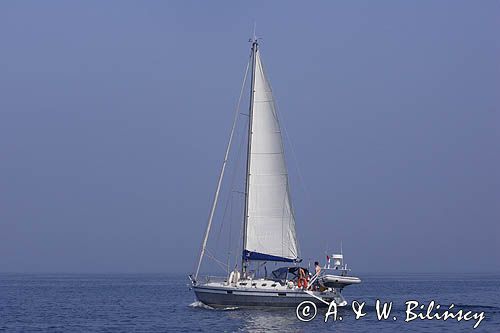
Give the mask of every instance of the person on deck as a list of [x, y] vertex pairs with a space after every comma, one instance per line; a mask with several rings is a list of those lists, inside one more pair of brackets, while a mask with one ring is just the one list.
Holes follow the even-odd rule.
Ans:
[[300, 278], [306, 279], [306, 275], [305, 270], [301, 267], [300, 266], [298, 271], [299, 275], [299, 279]]
[[319, 275], [321, 271], [321, 266], [320, 268], [319, 262], [316, 261], [314, 264], [315, 264], [315, 268], [316, 276], [318, 276]]
[[304, 288], [306, 289], [308, 285], [307, 280], [307, 276], [305, 270], [301, 267], [299, 267], [298, 272], [298, 287], [300, 288]]

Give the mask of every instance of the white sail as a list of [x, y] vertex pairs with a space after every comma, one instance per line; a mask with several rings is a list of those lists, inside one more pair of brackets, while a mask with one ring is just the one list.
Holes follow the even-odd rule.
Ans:
[[246, 230], [245, 249], [245, 255], [248, 259], [285, 261], [297, 259], [299, 255], [295, 227], [295, 221], [289, 193], [288, 178], [281, 133], [271, 89], [263, 68], [260, 57], [260, 53], [257, 49], [255, 56], [253, 114], [251, 134], [250, 165], [248, 179], [248, 216]]

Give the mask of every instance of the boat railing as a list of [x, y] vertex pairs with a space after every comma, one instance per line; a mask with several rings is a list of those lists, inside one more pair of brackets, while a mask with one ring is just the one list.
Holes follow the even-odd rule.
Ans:
[[227, 283], [227, 277], [217, 276], [206, 276], [205, 279], [206, 279], [206, 283], [212, 282], [221, 283]]
[[313, 275], [311, 279], [310, 279], [308, 283], [309, 287], [306, 289], [311, 289], [313, 285], [320, 276], [325, 275], [326, 271], [332, 270], [328, 268], [322, 268], [321, 271]]
[[319, 276], [321, 272], [317, 273], [314, 275], [313, 276], [310, 280], [308, 284], [309, 284], [309, 287], [306, 289], [310, 289], [313, 284], [317, 279]]

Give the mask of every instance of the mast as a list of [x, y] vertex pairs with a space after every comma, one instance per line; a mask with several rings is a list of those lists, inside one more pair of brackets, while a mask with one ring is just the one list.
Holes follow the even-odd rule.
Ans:
[[247, 231], [249, 203], [249, 192], [250, 170], [252, 135], [253, 112], [254, 106], [255, 83], [256, 55], [258, 47], [258, 42], [254, 32], [252, 40], [251, 39], [252, 45], [251, 49], [252, 57], [252, 68], [251, 87], [250, 92], [249, 115], [248, 130], [247, 153], [246, 182], [245, 180], [245, 206], [244, 213], [243, 230], [242, 253], [242, 272], [243, 278], [246, 274], [247, 264], [245, 257], [244, 259], [244, 254], [246, 246]]

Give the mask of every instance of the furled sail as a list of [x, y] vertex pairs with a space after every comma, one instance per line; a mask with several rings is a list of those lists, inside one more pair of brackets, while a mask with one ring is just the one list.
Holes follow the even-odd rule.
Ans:
[[289, 193], [288, 178], [281, 133], [271, 89], [261, 62], [259, 49], [255, 54], [254, 79], [254, 88], [251, 136], [250, 141], [248, 187], [246, 236], [244, 242], [244, 258], [249, 260], [294, 261], [298, 259], [298, 247], [295, 226], [295, 221]]

